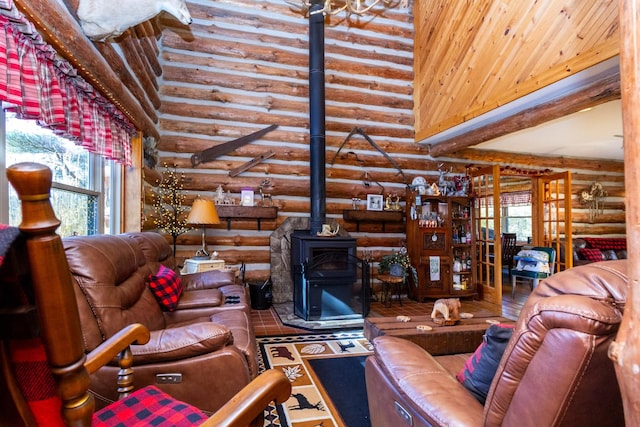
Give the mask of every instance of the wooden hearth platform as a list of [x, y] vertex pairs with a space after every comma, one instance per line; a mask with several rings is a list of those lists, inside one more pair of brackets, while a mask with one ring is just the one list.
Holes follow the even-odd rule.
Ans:
[[[393, 317], [374, 317], [366, 318], [364, 324], [364, 336], [370, 341], [379, 336], [386, 335], [394, 336], [412, 341], [433, 355], [444, 355], [474, 352], [482, 341], [485, 332], [491, 324], [490, 322], [496, 322], [508, 324], [514, 324], [512, 320], [502, 317], [477, 315], [470, 319], [461, 319], [453, 326], [437, 326], [429, 316], [412, 316], [410, 322], [402, 322]], [[418, 330], [419, 325], [431, 326], [431, 330]]]

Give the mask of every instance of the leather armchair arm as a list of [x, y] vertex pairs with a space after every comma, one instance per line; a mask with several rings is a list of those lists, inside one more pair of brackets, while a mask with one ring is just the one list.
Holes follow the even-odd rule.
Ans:
[[200, 426], [209, 427], [224, 427], [253, 425], [254, 420], [258, 417], [262, 420], [259, 425], [263, 425], [263, 412], [265, 408], [270, 402], [283, 403], [288, 399], [291, 393], [291, 383], [281, 370], [269, 369], [258, 376], [250, 383], [246, 386], [205, 422]]
[[131, 347], [135, 361], [134, 366], [138, 365], [191, 358], [199, 355], [211, 353], [223, 348], [233, 343], [233, 336], [230, 330], [220, 324], [209, 322], [200, 322], [183, 326], [153, 331], [151, 332], [149, 341], [144, 345], [135, 345]]
[[395, 386], [401, 394], [409, 396], [416, 409], [423, 413], [426, 419], [432, 420], [435, 425], [456, 425], [473, 426], [482, 424], [484, 408], [478, 401], [427, 352], [410, 341], [390, 336], [382, 336], [375, 339], [375, 357], [385, 374]]
[[90, 375], [112, 361], [124, 351], [132, 344], [144, 344], [148, 342], [150, 338], [150, 333], [146, 326], [138, 323], [129, 325], [102, 343], [87, 355], [84, 365]]

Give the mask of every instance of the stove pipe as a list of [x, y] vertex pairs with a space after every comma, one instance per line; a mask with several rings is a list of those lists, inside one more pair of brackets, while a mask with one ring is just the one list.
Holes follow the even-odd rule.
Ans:
[[310, 143], [310, 234], [315, 235], [322, 230], [322, 226], [325, 222], [326, 212], [326, 195], [325, 180], [326, 176], [325, 165], [325, 87], [324, 64], [324, 15], [321, 11], [324, 3], [320, 0], [313, 0], [309, 12], [309, 83]]

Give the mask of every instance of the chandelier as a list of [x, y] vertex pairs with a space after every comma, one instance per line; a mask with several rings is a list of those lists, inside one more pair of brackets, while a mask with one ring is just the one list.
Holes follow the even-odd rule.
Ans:
[[312, 11], [311, 14], [316, 14], [321, 13], [325, 15], [335, 15], [345, 11], [349, 15], [353, 14], [360, 15], [365, 14], [378, 4], [382, 2], [386, 5], [392, 3], [395, 7], [398, 3], [404, 8], [408, 7], [408, 0], [322, 0], [313, 1], [307, 0], [286, 0], [287, 3], [293, 6], [307, 10], [309, 10], [313, 4], [324, 4], [322, 9]]

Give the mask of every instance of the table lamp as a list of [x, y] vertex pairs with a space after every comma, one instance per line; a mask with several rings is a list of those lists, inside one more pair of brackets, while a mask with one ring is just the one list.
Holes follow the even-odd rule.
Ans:
[[194, 259], [199, 260], [210, 259], [210, 255], [207, 248], [206, 239], [206, 226], [220, 223], [219, 217], [215, 205], [212, 200], [196, 198], [193, 203], [189, 214], [187, 218], [187, 224], [202, 225], [202, 248], [196, 252]]

